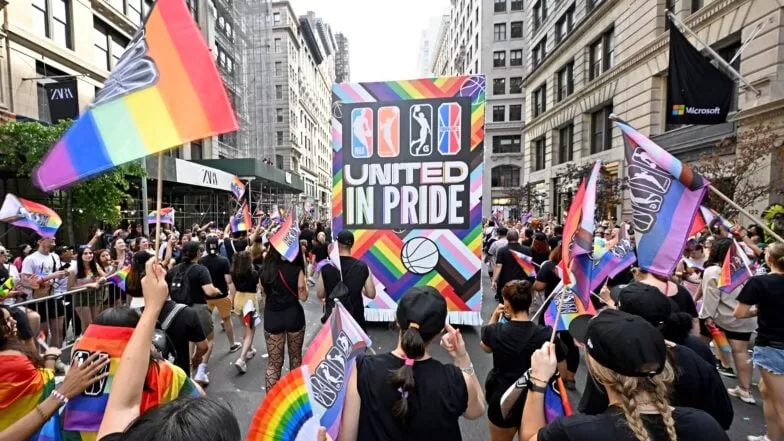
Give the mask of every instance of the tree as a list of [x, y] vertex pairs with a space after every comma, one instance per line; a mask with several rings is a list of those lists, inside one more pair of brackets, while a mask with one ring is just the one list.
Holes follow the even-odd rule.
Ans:
[[[64, 204], [51, 207], [64, 215], [70, 243], [75, 243], [75, 238], [73, 228], [75, 223], [83, 221], [93, 222], [97, 219], [109, 223], [116, 223], [121, 219], [117, 207], [123, 203], [133, 199], [126, 193], [129, 187], [128, 176], [145, 176], [139, 163], [131, 163], [73, 185], [62, 193]], [[12, 121], [0, 125], [0, 170], [22, 178], [29, 178], [33, 170], [43, 156], [64, 133], [70, 125], [71, 121], [62, 121], [55, 125], [45, 125], [35, 122], [16, 122]]]
[[[709, 180], [713, 186], [730, 198], [741, 207], [755, 213], [753, 206], [772, 192], [778, 191], [782, 183], [781, 178], [784, 169], [784, 165], [778, 156], [774, 142], [777, 136], [770, 126], [761, 124], [741, 131], [736, 136], [717, 142], [711, 151], [700, 155], [699, 163], [693, 168]], [[737, 217], [739, 211], [712, 192], [708, 192], [707, 205], [729, 218]], [[768, 165], [775, 170], [767, 171]]]
[[[613, 212], [615, 208], [623, 203], [623, 193], [628, 187], [626, 178], [610, 174], [603, 163], [600, 169], [600, 174], [597, 183], [596, 208], [596, 213], [597, 217], [601, 218], [613, 216]], [[562, 189], [567, 188], [571, 188], [574, 193], [579, 186], [581, 181], [589, 176], [592, 170], [593, 165], [592, 161], [581, 164], [570, 163], [557, 174]], [[568, 200], [570, 201], [573, 194], [568, 194]]]
[[529, 182], [520, 187], [508, 190], [505, 194], [509, 197], [517, 200], [517, 205], [520, 210], [520, 214], [527, 213], [532, 210], [537, 210], [541, 211], [541, 202], [546, 195], [536, 190], [536, 187], [533, 183]]

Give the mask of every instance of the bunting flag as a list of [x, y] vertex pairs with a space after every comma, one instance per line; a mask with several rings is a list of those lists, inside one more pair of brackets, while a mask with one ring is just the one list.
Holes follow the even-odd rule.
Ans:
[[536, 271], [535, 264], [532, 259], [532, 257], [511, 249], [509, 249], [512, 255], [512, 256], [519, 265], [524, 272], [530, 277], [536, 277]]
[[248, 201], [244, 201], [240, 207], [230, 220], [232, 232], [236, 232], [249, 231], [252, 229], [252, 219], [247, 202]]
[[92, 104], [45, 156], [33, 172], [33, 181], [43, 191], [53, 191], [148, 155], [162, 152], [185, 143], [238, 130], [238, 124], [213, 57], [185, 2], [178, 0], [159, 0], [154, 5], [143, 26], [129, 44]]
[[57, 231], [62, 224], [61, 218], [54, 210], [41, 204], [20, 198], [12, 194], [8, 193], [0, 210], [0, 221], [6, 222], [18, 227], [28, 228], [33, 230], [42, 237], [54, 237]]
[[[37, 369], [26, 356], [14, 354], [0, 354], [0, 405], [0, 433], [34, 410], [36, 406], [47, 398], [55, 388], [55, 380], [54, 373], [48, 369]], [[59, 415], [55, 414], [33, 437], [29, 438], [30, 441], [49, 441], [59, 439]], [[57, 435], [54, 439], [51, 435]]]
[[[160, 224], [166, 224], [173, 225], [174, 223], [175, 211], [173, 207], [161, 208]], [[148, 224], [156, 224], [157, 211], [153, 211], [148, 214], [147, 221], [148, 219]]]
[[[109, 376], [90, 386], [80, 395], [70, 400], [63, 410], [63, 441], [92, 441], [96, 439], [97, 433], [104, 415], [107, 402], [123, 352], [135, 328], [105, 326], [90, 324], [73, 348], [72, 355], [73, 363], [82, 363], [95, 352], [106, 354], [110, 359], [110, 363], [102, 373], [109, 371]], [[142, 394], [140, 413], [143, 413], [149, 409], [181, 397], [195, 397], [200, 395], [199, 390], [180, 368], [167, 362], [157, 362], [150, 365]]]
[[544, 397], [545, 419], [547, 424], [551, 423], [561, 416], [571, 416], [573, 412], [566, 389], [560, 376], [556, 373], [551, 379], [545, 392]]
[[130, 271], [130, 265], [121, 269], [107, 277], [107, 281], [108, 281], [116, 285], [121, 291], [126, 292], [126, 283], [127, 277]]
[[332, 438], [337, 440], [346, 393], [347, 380], [355, 366], [356, 357], [372, 344], [371, 340], [338, 300], [328, 322], [324, 324], [309, 345], [302, 366], [283, 377], [265, 397], [253, 417], [245, 441], [290, 440], [315, 440], [318, 427], [325, 427]]
[[280, 228], [269, 240], [273, 247], [287, 260], [293, 263], [300, 250], [299, 240], [300, 232], [296, 217], [295, 210], [289, 210], [289, 215], [286, 220]]
[[663, 277], [670, 277], [681, 258], [696, 214], [710, 182], [646, 137], [625, 123], [616, 121], [616, 126], [622, 131], [625, 147], [628, 182], [633, 213], [632, 219], [636, 236], [638, 265], [643, 269]]
[[718, 288], [725, 293], [729, 293], [733, 291], [748, 280], [752, 275], [750, 267], [750, 263], [747, 256], [733, 239], [733, 245], [729, 247], [723, 263], [720, 276], [718, 280]]
[[241, 181], [239, 177], [234, 176], [231, 184], [231, 191], [234, 196], [238, 201], [242, 199], [245, 194], [246, 189], [245, 184]]

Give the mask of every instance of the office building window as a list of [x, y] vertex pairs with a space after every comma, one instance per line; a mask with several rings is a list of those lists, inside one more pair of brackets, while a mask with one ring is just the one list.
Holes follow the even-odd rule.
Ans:
[[141, 22], [143, 10], [142, 5], [143, 0], [127, 0], [125, 14], [132, 22], [136, 24], [140, 24]]
[[274, 24], [280, 24], [281, 22], [281, 14], [278, 12], [274, 12], [273, 15], [273, 20]]
[[[38, 119], [39, 120], [45, 122], [51, 122], [51, 119], [49, 107], [48, 97], [44, 82], [36, 82], [37, 86]], [[49, 66], [40, 61], [35, 61], [36, 69], [36, 76], [42, 78], [67, 75], [66, 73]]]
[[597, 41], [590, 45], [589, 50], [589, 80], [593, 80], [606, 71], [612, 68], [614, 64], [614, 47], [615, 43], [614, 30], [612, 29], [603, 34]]
[[493, 54], [493, 66], [496, 67], [505, 67], [506, 65], [506, 51], [495, 51]]
[[512, 66], [522, 66], [523, 64], [523, 51], [522, 49], [518, 49], [516, 50], [510, 50], [510, 61], [509, 65]]
[[125, 49], [129, 42], [126, 38], [110, 30], [110, 28], [98, 20], [94, 20], [94, 35], [95, 63], [103, 69], [110, 70], [117, 64]]
[[493, 168], [491, 174], [491, 187], [500, 187], [505, 188], [518, 187], [520, 184], [520, 168], [512, 165], [501, 165]]
[[590, 11], [594, 9], [594, 8], [598, 6], [606, 0], [587, 0], [587, 10]]
[[522, 121], [522, 105], [518, 104], [514, 105], [510, 105], [509, 108], [509, 121]]
[[572, 61], [556, 73], [556, 103], [561, 101], [573, 93], [574, 84], [573, 77], [573, 72], [574, 62]]
[[691, 0], [691, 13], [697, 12], [700, 9], [704, 6], [704, 0]]
[[505, 106], [501, 105], [502, 106], [493, 106], [492, 115], [492, 121], [495, 122], [504, 122], [505, 120]]
[[612, 125], [609, 117], [612, 112], [612, 105], [603, 108], [591, 114], [591, 143], [590, 148], [591, 154], [593, 154], [608, 150], [612, 148]]
[[513, 11], [522, 11], [523, 9], [523, 0], [512, 0], [510, 5], [510, 9]]
[[546, 46], [547, 40], [546, 35], [533, 47], [532, 54], [533, 67], [538, 66], [546, 56]]
[[533, 141], [533, 171], [537, 171], [545, 169], [546, 156], [546, 141], [544, 137], [538, 139]]
[[504, 23], [500, 23], [498, 24], [494, 24], [494, 41], [502, 41], [506, 40], [506, 24]]
[[278, 99], [283, 99], [283, 85], [276, 85], [275, 88], [275, 98]]
[[521, 135], [502, 135], [500, 136], [493, 136], [492, 141], [492, 152], [498, 154], [521, 153]]
[[535, 33], [546, 19], [548, 14], [547, 0], [538, 0], [534, 5], [533, 9], [534, 29]]
[[574, 126], [571, 124], [559, 129], [559, 146], [557, 162], [559, 165], [573, 160], [573, 142]]
[[47, 0], [33, 0], [32, 5], [32, 27], [34, 32], [40, 36], [49, 37], [48, 14]]
[[559, 43], [572, 31], [574, 23], [574, 17], [575, 7], [573, 4], [561, 17], [556, 23], [555, 32], [555, 38], [556, 44]]
[[502, 95], [506, 93], [506, 82], [505, 78], [495, 78], [497, 79], [493, 79], [493, 94], [496, 95]]
[[276, 108], [276, 121], [279, 122], [283, 122], [284, 120], [284, 109], [280, 108]]
[[536, 117], [542, 114], [546, 111], [546, 83], [544, 83], [533, 92], [533, 116]]
[[196, 141], [190, 141], [191, 156], [191, 160], [199, 160], [203, 159], [203, 145], [201, 140]]
[[276, 76], [281, 76], [283, 73], [282, 69], [283, 71], [282, 63], [281, 61], [276, 61], [274, 64], [275, 77]]
[[522, 93], [522, 77], [511, 77], [510, 80], [510, 88], [509, 93], [514, 94]]
[[70, 0], [33, 0], [32, 5], [32, 28], [35, 33], [39, 35], [50, 39], [62, 46], [67, 48], [72, 49], [71, 35], [71, 21]]
[[279, 146], [283, 145], [284, 133], [283, 131], [277, 131], [276, 134], [276, 144]]
[[282, 39], [280, 38], [275, 38], [273, 48], [274, 48], [274, 52], [279, 53], [282, 51]]
[[521, 38], [523, 38], [523, 22], [521, 21], [510, 22], [510, 35], [512, 39]]
[[494, 0], [494, 12], [497, 13], [502, 13], [506, 11], [506, 6], [507, 0]]

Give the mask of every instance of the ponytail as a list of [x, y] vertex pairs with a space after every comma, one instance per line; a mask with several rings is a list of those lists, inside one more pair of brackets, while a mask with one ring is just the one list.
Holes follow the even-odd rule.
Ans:
[[420, 333], [418, 324], [414, 323], [410, 323], [408, 328], [403, 333], [401, 339], [401, 346], [405, 355], [405, 364], [400, 368], [391, 372], [390, 379], [390, 385], [400, 392], [401, 398], [393, 405], [393, 414], [400, 419], [405, 420], [408, 410], [408, 395], [414, 390], [415, 382], [413, 367], [414, 361], [425, 355], [425, 343]]

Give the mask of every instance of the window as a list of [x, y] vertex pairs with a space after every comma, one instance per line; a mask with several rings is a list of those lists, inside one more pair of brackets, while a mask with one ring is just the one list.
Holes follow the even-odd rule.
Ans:
[[545, 167], [546, 157], [545, 159], [546, 151], [546, 141], [544, 137], [541, 137], [533, 142], [533, 156], [534, 154], [533, 163], [533, 171], [543, 170]]
[[523, 51], [522, 49], [518, 49], [516, 50], [510, 50], [510, 61], [509, 65], [512, 66], [522, 66], [523, 64]]
[[506, 11], [506, 0], [494, 0], [494, 12], [497, 13], [501, 13]]
[[513, 11], [522, 11], [523, 9], [523, 0], [512, 0], [511, 2], [510, 9]]
[[493, 67], [505, 67], [506, 63], [506, 51], [497, 51], [493, 53]]
[[548, 14], [547, 4], [547, 0], [538, 0], [534, 5], [533, 9], [534, 29], [535, 33], [546, 19]]
[[509, 91], [511, 94], [515, 94], [522, 93], [522, 77], [511, 77], [510, 80], [510, 87]]
[[70, 0], [33, 0], [32, 5], [32, 9], [33, 31], [39, 35], [51, 39], [60, 45], [70, 49], [72, 48], [71, 40], [70, 17]]
[[575, 8], [573, 4], [556, 23], [555, 34], [556, 44], [561, 42], [571, 31], [573, 29]]
[[281, 85], [276, 85], [275, 88], [275, 95], [276, 99], [283, 99], [283, 86]]
[[281, 22], [281, 14], [278, 12], [274, 12], [273, 15], [273, 20], [274, 24], [280, 24]]
[[502, 41], [506, 40], [506, 25], [505, 23], [501, 23], [499, 24], [494, 24], [494, 41]]
[[279, 53], [282, 51], [282, 42], [281, 38], [275, 38], [274, 41], [274, 52]]
[[283, 145], [284, 133], [283, 131], [277, 131], [276, 134], [276, 144], [279, 146]]
[[132, 22], [137, 24], [141, 24], [142, 14], [142, 0], [127, 0], [127, 5], [125, 13]]
[[603, 0], [587, 0], [587, 10], [590, 11], [594, 8], [598, 6], [605, 1]]
[[501, 136], [493, 136], [492, 141], [492, 152], [498, 154], [521, 153], [521, 135], [503, 135]]
[[502, 165], [493, 168], [491, 174], [491, 187], [518, 187], [520, 184], [520, 167], [509, 165]]
[[533, 116], [536, 117], [540, 115], [546, 111], [546, 82], [534, 91], [533, 96]]
[[[723, 58], [728, 64], [732, 60], [731, 67], [739, 72], [740, 70], [741, 58], [739, 55], [736, 59], [735, 57], [741, 47], [741, 42], [737, 40], [737, 42], [721, 49], [716, 50], [717, 54]], [[737, 86], [737, 81], [734, 87], [732, 99], [729, 110], [730, 112], [738, 110], [738, 98], [739, 90]]]
[[276, 121], [279, 122], [283, 122], [284, 120], [284, 109], [280, 108], [276, 108]]
[[190, 141], [191, 155], [191, 160], [199, 160], [203, 159], [203, 149], [202, 140], [196, 141]]
[[112, 31], [100, 21], [94, 20], [94, 33], [95, 63], [104, 70], [111, 70], [118, 63], [120, 58], [128, 44], [128, 40], [122, 36]]
[[505, 106], [501, 105], [502, 106], [493, 106], [492, 115], [492, 121], [495, 122], [504, 122], [505, 120]]
[[510, 25], [510, 35], [512, 39], [521, 38], [523, 38], [523, 22], [521, 21], [517, 21], [515, 22], [511, 22]]
[[546, 41], [547, 39], [545, 35], [540, 42], [535, 45], [532, 51], [533, 67], [538, 66], [542, 61], [546, 55]]
[[505, 78], [497, 78], [493, 80], [493, 94], [496, 95], [502, 95], [506, 93], [506, 82]]
[[607, 106], [591, 114], [591, 143], [590, 148], [591, 154], [597, 153], [611, 149], [612, 145], [612, 127], [609, 117], [612, 112], [612, 106]]
[[614, 63], [614, 47], [615, 41], [613, 28], [603, 34], [600, 38], [589, 47], [589, 80], [595, 79], [602, 73], [613, 67]]
[[[37, 82], [38, 120], [45, 122], [51, 122], [51, 118], [49, 106], [48, 94], [46, 90], [44, 82]], [[57, 76], [64, 76], [68, 74], [51, 67], [39, 61], [36, 61], [36, 76], [42, 78]]]
[[559, 165], [573, 160], [573, 142], [574, 126], [571, 124], [559, 129], [559, 146], [557, 162]]
[[570, 62], [556, 74], [556, 103], [561, 101], [573, 93], [574, 82], [573, 81], [573, 73], [574, 61]]
[[514, 105], [510, 105], [509, 108], [509, 121], [522, 121], [522, 105], [518, 104]]
[[696, 12], [704, 6], [704, 0], [692, 0], [691, 3], [691, 13], [695, 13]]
[[282, 74], [282, 62], [280, 61], [276, 61], [274, 64], [275, 76], [281, 76]]

